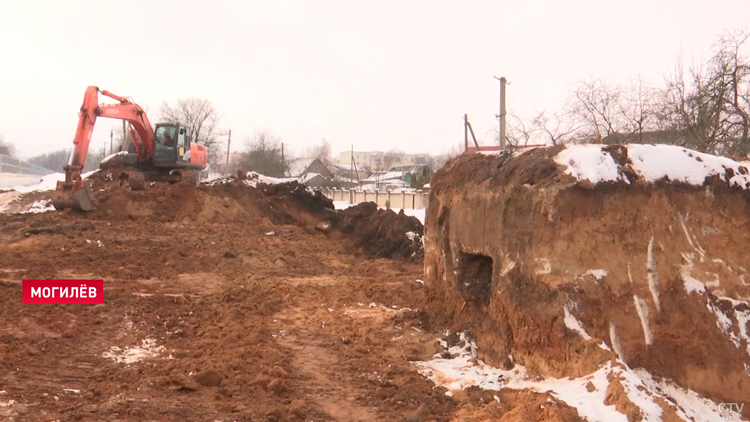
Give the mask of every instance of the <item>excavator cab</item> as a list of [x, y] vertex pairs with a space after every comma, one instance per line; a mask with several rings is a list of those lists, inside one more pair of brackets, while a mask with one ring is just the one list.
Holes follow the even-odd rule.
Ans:
[[174, 167], [176, 163], [183, 162], [190, 162], [190, 140], [191, 140], [189, 128], [177, 123], [160, 123], [156, 125], [155, 134], [155, 141], [154, 164], [158, 167]]

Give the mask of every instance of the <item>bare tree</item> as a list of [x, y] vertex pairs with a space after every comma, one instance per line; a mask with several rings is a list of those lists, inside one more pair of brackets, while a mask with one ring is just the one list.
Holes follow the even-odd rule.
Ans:
[[380, 170], [387, 171], [393, 167], [400, 162], [405, 153], [403, 150], [395, 149], [391, 149], [383, 154], [382, 161], [380, 168]]
[[333, 162], [330, 143], [329, 143], [323, 138], [320, 143], [312, 145], [308, 147], [305, 153], [305, 157], [310, 158], [316, 158], [320, 160], [325, 166], [329, 166]]
[[[72, 149], [69, 148], [59, 150], [35, 156], [28, 159], [29, 163], [43, 167], [51, 170], [60, 171], [67, 163]], [[85, 163], [88, 163], [88, 158]]]
[[276, 177], [283, 177], [288, 170], [285, 159], [282, 159], [281, 140], [269, 130], [258, 130], [251, 137], [245, 136], [245, 149], [240, 160], [239, 167], [246, 171], [254, 171], [267, 176]]
[[623, 125], [620, 130], [625, 133], [623, 143], [630, 142], [636, 142], [640, 143], [644, 141], [644, 133], [658, 129], [658, 109], [656, 89], [639, 75], [636, 79], [630, 81], [629, 85], [622, 91], [618, 99], [618, 107], [619, 111], [622, 115]]
[[750, 152], [750, 63], [746, 50], [750, 36], [746, 31], [734, 31], [723, 34], [715, 46], [716, 50], [709, 61], [703, 65], [691, 66], [686, 72], [681, 59], [677, 64], [674, 71], [665, 77], [665, 88], [662, 94], [660, 117], [665, 127], [680, 134], [680, 144], [703, 151], [717, 154], [746, 155]]
[[194, 142], [202, 144], [206, 146], [208, 150], [208, 158], [210, 163], [215, 163], [219, 162], [224, 153], [224, 141], [220, 138], [223, 134], [219, 126], [222, 116], [218, 113], [213, 105], [209, 100], [196, 98], [178, 99], [175, 104], [171, 105], [165, 101], [160, 107], [159, 114], [160, 121], [179, 122], [187, 126], [191, 129], [191, 135]]
[[[507, 115], [509, 116], [507, 124], [506, 136], [506, 140], [509, 146], [524, 146], [528, 144], [535, 132], [534, 123], [533, 121], [528, 123], [516, 114], [511, 112]], [[498, 131], [495, 138], [499, 138], [499, 133]]]
[[15, 154], [15, 147], [12, 143], [8, 142], [6, 142], [3, 136], [4, 135], [0, 135], [0, 155], [14, 156]]
[[580, 125], [587, 138], [599, 134], [605, 136], [621, 132], [625, 125], [623, 121], [623, 113], [621, 108], [623, 93], [622, 87], [612, 85], [600, 79], [592, 79], [588, 81], [578, 83], [571, 92], [568, 102], [567, 111], [574, 117], [580, 121]]
[[554, 145], [572, 142], [582, 138], [576, 136], [579, 131], [584, 127], [582, 124], [577, 124], [575, 120], [563, 114], [556, 113], [549, 115], [545, 112], [540, 112], [533, 120], [533, 125], [535, 129], [542, 133], [545, 141], [549, 141]]
[[719, 40], [717, 46], [718, 50], [711, 60], [709, 65], [711, 68], [708, 79], [714, 95], [721, 98], [717, 102], [721, 105], [718, 125], [722, 126], [719, 132], [723, 135], [722, 150], [726, 153], [747, 155], [750, 151], [750, 89], [750, 59], [743, 49], [750, 38], [750, 34], [745, 31], [725, 32]]
[[443, 149], [443, 153], [436, 157], [435, 158], [432, 164], [433, 171], [436, 171], [445, 165], [449, 161], [454, 158], [459, 156], [464, 153], [464, 148], [463, 144], [453, 144], [447, 151]]

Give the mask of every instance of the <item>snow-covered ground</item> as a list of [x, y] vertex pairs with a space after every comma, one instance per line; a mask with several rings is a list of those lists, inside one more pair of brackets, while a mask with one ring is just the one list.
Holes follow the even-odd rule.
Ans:
[[336, 209], [341, 210], [349, 208], [356, 205], [352, 204], [348, 201], [333, 201], [334, 207]]
[[[729, 158], [702, 153], [674, 145], [648, 145], [633, 144], [626, 145], [628, 157], [633, 164], [627, 166], [645, 180], [651, 182], [666, 178], [672, 181], [702, 186], [706, 178], [718, 175], [722, 180], [726, 180], [727, 169], [731, 169], [733, 174], [728, 181], [731, 185], [746, 189], [750, 188], [750, 162], [738, 162]], [[569, 145], [554, 158], [557, 163], [567, 167], [565, 172], [581, 180], [587, 180], [593, 183], [621, 181], [629, 181], [610, 153], [604, 150], [605, 145]]]
[[[22, 184], [0, 189], [0, 213], [7, 209], [11, 203], [17, 199], [23, 194], [34, 192], [50, 191], [55, 189], [58, 181], [65, 181], [65, 173], [54, 173], [38, 179], [37, 183], [29, 184]], [[33, 203], [26, 212], [33, 213], [37, 213], [49, 211], [54, 209], [50, 201], [46, 200], [40, 200]], [[82, 174], [82, 177], [85, 179], [92, 175], [95, 171]]]
[[722, 413], [716, 404], [692, 391], [681, 388], [669, 380], [656, 378], [644, 371], [631, 369], [618, 360], [615, 364], [607, 363], [591, 374], [578, 378], [529, 377], [524, 367], [518, 364], [511, 370], [503, 370], [488, 365], [478, 358], [476, 344], [462, 333], [458, 345], [448, 348], [446, 342], [440, 341], [452, 356], [448, 360], [437, 354], [429, 361], [413, 361], [421, 374], [449, 390], [447, 394], [473, 386], [492, 391], [498, 391], [505, 388], [519, 390], [527, 389], [541, 393], [548, 393], [557, 399], [577, 409], [579, 415], [591, 422], [628, 422], [627, 416], [617, 411], [614, 405], [605, 405], [609, 378], [619, 378], [628, 397], [641, 411], [644, 422], [662, 422], [662, 409], [655, 401], [660, 398], [679, 407], [674, 407], [676, 413], [682, 420], [718, 422], [726, 420], [727, 412]]
[[[58, 181], [65, 181], [65, 173], [54, 173], [49, 175], [38, 178], [38, 182], [31, 184], [22, 184], [5, 188], [2, 190], [13, 190], [20, 193], [26, 193], [40, 191], [47, 191], [55, 189]], [[82, 178], [85, 179], [94, 174], [97, 170], [81, 174]]]
[[[266, 176], [256, 172], [247, 172], [246, 177], [245, 184], [256, 188], [258, 183], [273, 184], [289, 183], [295, 181], [302, 183], [299, 178], [278, 178]], [[234, 179], [231, 177], [216, 175], [216, 174], [203, 182], [205, 182], [210, 185], [228, 183]]]
[[12, 173], [8, 173], [0, 172], [0, 189], [7, 189], [11, 188], [15, 186], [22, 186], [34, 184], [39, 183], [41, 176], [29, 175]]

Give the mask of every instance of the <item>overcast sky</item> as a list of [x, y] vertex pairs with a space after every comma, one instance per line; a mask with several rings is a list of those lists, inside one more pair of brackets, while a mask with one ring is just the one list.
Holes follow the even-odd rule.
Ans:
[[[154, 123], [160, 102], [189, 97], [208, 98], [223, 115], [222, 126], [233, 131], [233, 146], [241, 147], [243, 137], [261, 129], [271, 130], [297, 153], [324, 138], [331, 143], [334, 153], [353, 147], [358, 150], [391, 150], [438, 153], [463, 142], [462, 115], [467, 112], [478, 136], [489, 141], [497, 124], [499, 84], [492, 76], [506, 76], [511, 83], [507, 94], [508, 109], [522, 115], [556, 107], [571, 83], [594, 76], [620, 82], [639, 74], [654, 81], [671, 69], [682, 51], [686, 59], [705, 57], [722, 30], [748, 27], [749, 0], [517, 1], [367, 1], [345, 0], [192, 1], [26, 0], [0, 2], [0, 132], [24, 157], [71, 146], [85, 87], [91, 84], [134, 99], [148, 110]], [[91, 145], [100, 148], [118, 122], [100, 118]]]

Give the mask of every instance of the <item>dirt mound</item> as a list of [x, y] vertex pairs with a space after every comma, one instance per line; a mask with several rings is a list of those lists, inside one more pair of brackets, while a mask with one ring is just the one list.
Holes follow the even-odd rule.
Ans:
[[93, 189], [100, 206], [94, 211], [87, 214], [88, 218], [103, 219], [114, 221], [125, 219], [135, 219], [164, 222], [193, 223], [214, 223], [265, 220], [278, 225], [291, 224], [301, 226], [312, 231], [317, 224], [334, 213], [332, 202], [320, 194], [307, 191], [305, 186], [295, 182], [276, 185], [260, 185], [254, 187], [233, 179], [228, 179], [220, 183], [206, 184], [196, 187], [178, 183], [174, 184], [152, 182], [146, 190], [136, 191], [130, 190], [126, 182], [121, 184], [116, 176], [117, 170], [107, 169], [113, 173], [100, 172], [93, 179]]
[[351, 238], [356, 248], [375, 257], [399, 259], [414, 262], [421, 262], [423, 258], [423, 248], [422, 241], [423, 227], [420, 221], [414, 217], [406, 216], [402, 210], [397, 214], [391, 210], [378, 209], [377, 205], [371, 201], [339, 211], [336, 228], [344, 234]]
[[319, 191], [310, 191], [305, 185], [301, 184], [296, 181], [278, 184], [259, 184], [258, 187], [266, 196], [288, 199], [292, 202], [299, 208], [304, 210], [309, 213], [316, 215], [324, 215], [328, 216], [330, 211], [334, 210], [333, 200], [327, 198]]
[[[528, 373], [549, 377], [585, 377], [614, 360], [645, 371], [656, 379], [666, 379], [716, 402], [744, 402], [750, 395], [750, 285], [747, 281], [750, 258], [747, 253], [750, 195], [745, 189], [747, 169], [740, 163], [676, 147], [644, 146], [589, 146], [536, 149], [521, 154], [465, 155], [451, 161], [433, 177], [425, 235], [425, 282], [428, 287], [432, 322], [461, 330], [470, 329], [477, 341], [480, 357], [505, 371], [521, 365]], [[649, 386], [649, 398], [674, 414], [677, 404]], [[620, 391], [612, 380], [607, 391]], [[742, 415], [750, 416], [747, 406]]]
[[[127, 179], [118, 177], [129, 168], [112, 165], [89, 176], [99, 207], [88, 214], [66, 209], [62, 214], [77, 218], [118, 222], [125, 220], [182, 224], [216, 224], [232, 222], [251, 222], [268, 227], [275, 225], [294, 225], [313, 233], [324, 233], [332, 238], [348, 237], [354, 247], [361, 252], [372, 256], [421, 262], [423, 256], [421, 239], [422, 225], [417, 219], [385, 210], [379, 210], [373, 203], [343, 211], [336, 211], [331, 200], [295, 181], [284, 183], [265, 183], [254, 180], [239, 180], [233, 177], [202, 184], [198, 188], [179, 183], [152, 182], [143, 190], [134, 191], [129, 188]], [[48, 204], [52, 191], [13, 195], [5, 209], [11, 213], [33, 211]]]

